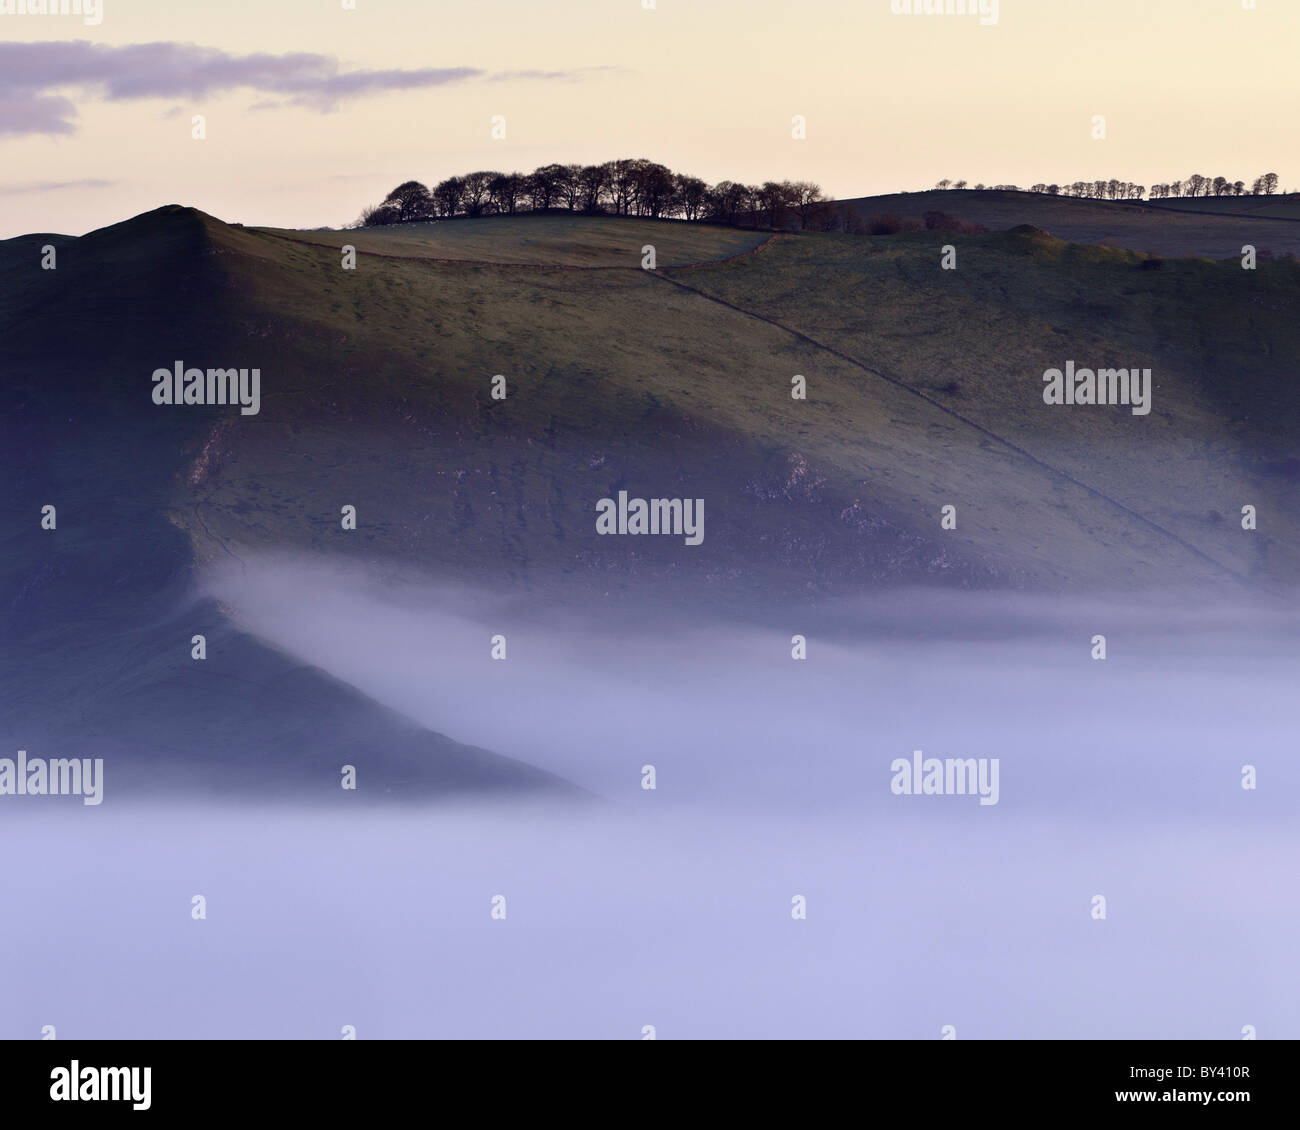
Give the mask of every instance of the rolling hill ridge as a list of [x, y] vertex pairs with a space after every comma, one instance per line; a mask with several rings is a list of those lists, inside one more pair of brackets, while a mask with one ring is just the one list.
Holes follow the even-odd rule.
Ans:
[[[1292, 591], [1300, 562], [1297, 444], [1300, 265], [1182, 258], [1145, 270], [1146, 251], [1067, 242], [1030, 223], [972, 237], [927, 231], [886, 237], [748, 231], [611, 217], [522, 216], [336, 233], [247, 229], [172, 205], [80, 238], [32, 236], [0, 243], [0, 283], [12, 298], [0, 315], [6, 410], [5, 691], [12, 741], [94, 730], [158, 774], [183, 735], [114, 721], [192, 708], [210, 722], [191, 746], [213, 790], [275, 770], [285, 787], [336, 791], [339, 760], [359, 761], [388, 789], [415, 795], [458, 787], [558, 788], [553, 778], [418, 729], [245, 635], [193, 585], [203, 563], [277, 551], [323, 556], [504, 591], [543, 605], [696, 607], [740, 619], [891, 588], [1012, 589], [1043, 592]], [[705, 539], [597, 536], [595, 505], [618, 495], [704, 500]], [[261, 409], [152, 403], [151, 373], [182, 363], [259, 370]], [[1067, 365], [1152, 370], [1152, 409], [1043, 403], [1043, 372]], [[216, 646], [200, 677], [187, 652], [197, 622]], [[39, 528], [45, 504], [58, 505], [58, 532]], [[43, 244], [57, 247], [58, 270], [38, 269]], [[245, 703], [241, 684], [278, 688]], [[1241, 528], [1244, 505], [1256, 507], [1258, 529]], [[356, 507], [357, 529], [342, 528], [341, 507]], [[356, 247], [355, 269], [343, 269], [342, 245]], [[646, 245], [657, 248], [656, 269], [641, 268]]]

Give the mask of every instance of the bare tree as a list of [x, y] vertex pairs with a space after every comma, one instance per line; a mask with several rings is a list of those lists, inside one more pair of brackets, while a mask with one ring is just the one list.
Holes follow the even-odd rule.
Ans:
[[709, 212], [712, 217], [729, 224], [738, 226], [746, 219], [751, 210], [754, 190], [740, 182], [722, 181], [713, 187], [709, 196]]
[[582, 208], [583, 194], [583, 167], [579, 164], [570, 164], [563, 167], [563, 173], [558, 176], [557, 183], [557, 191], [566, 208], [570, 211], [576, 211]]
[[440, 214], [446, 217], [453, 217], [460, 211], [464, 192], [464, 182], [463, 178], [453, 176], [437, 184], [432, 191], [433, 200]]
[[561, 184], [566, 174], [565, 165], [551, 164], [537, 168], [528, 180], [526, 187], [534, 210], [548, 210], [561, 196]]
[[644, 160], [638, 160], [632, 163], [631, 178], [637, 214], [659, 219], [672, 205], [675, 186], [672, 172], [664, 165]]
[[814, 216], [820, 215], [825, 211], [824, 206], [827, 202], [820, 187], [816, 183], [805, 181], [789, 183], [789, 206], [793, 207], [799, 216], [801, 228], [808, 229], [811, 225]]
[[403, 222], [416, 220], [427, 219], [432, 215], [432, 201], [428, 188], [420, 182], [412, 180], [401, 184], [391, 191], [382, 203], [391, 206], [396, 212], [398, 220]]
[[777, 182], [769, 181], [763, 183], [758, 192], [758, 203], [765, 216], [768, 227], [775, 228], [781, 226], [786, 208], [791, 196], [791, 186], [786, 182]]
[[616, 215], [628, 215], [635, 197], [636, 189], [637, 160], [633, 159], [618, 159], [604, 164], [606, 187]]
[[608, 182], [608, 165], [590, 165], [583, 167], [579, 176], [582, 210], [588, 213], [594, 213], [600, 210], [602, 194], [606, 191]]
[[399, 212], [395, 206], [384, 203], [379, 205], [364, 208], [355, 226], [359, 227], [384, 226], [397, 222]]
[[675, 196], [687, 221], [698, 220], [707, 200], [709, 189], [707, 183], [701, 178], [677, 173], [674, 179]]
[[462, 178], [463, 184], [462, 198], [465, 214], [470, 217], [482, 216], [487, 209], [490, 201], [490, 186], [499, 173], [488, 171], [479, 171], [467, 174]]
[[491, 178], [488, 188], [492, 204], [496, 211], [503, 214], [514, 214], [523, 188], [523, 178], [517, 173], [497, 173]]

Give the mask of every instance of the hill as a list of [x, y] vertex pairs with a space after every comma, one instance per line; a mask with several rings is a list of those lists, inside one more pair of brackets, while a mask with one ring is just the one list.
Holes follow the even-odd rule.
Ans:
[[[646, 584], [741, 602], [920, 580], [1055, 587], [1161, 585], [1176, 576], [1294, 577], [1296, 543], [1289, 523], [1278, 522], [1262, 537], [1233, 537], [1242, 497], [1275, 514], [1293, 513], [1296, 328], [1289, 316], [1297, 267], [1171, 262], [1160, 273], [1139, 271], [1140, 254], [1072, 246], [1040, 233], [962, 238], [958, 271], [939, 271], [939, 232], [884, 238], [790, 235], [726, 263], [641, 271], [640, 250], [653, 229], [682, 240], [698, 229], [633, 220], [625, 225], [622, 270], [553, 271], [361, 257], [358, 271], [339, 271], [334, 254], [255, 235], [258, 269], [235, 288], [297, 323], [258, 348], [283, 351], [264, 367], [283, 376], [254, 427], [225, 423], [214, 436], [202, 476], [188, 487], [210, 512], [209, 530], [235, 543], [350, 553], [327, 519], [333, 498], [356, 498], [367, 550], [474, 580], [492, 576], [553, 591], [581, 582], [635, 589]], [[712, 498], [709, 538], [689, 555], [661, 539], [635, 544], [592, 536], [592, 505], [623, 487]], [[1041, 372], [1070, 358], [1154, 369], [1154, 413], [1053, 410], [1041, 402]], [[538, 221], [497, 218], [476, 225], [504, 257], [519, 258]], [[621, 220], [584, 222], [613, 255]], [[947, 536], [936, 528], [939, 505], [955, 504], [965, 520]], [[694, 260], [732, 251], [705, 227]], [[288, 434], [308, 436], [321, 456], [305, 468]], [[491, 401], [489, 378], [506, 374], [511, 398]], [[790, 399], [793, 373], [810, 379], [808, 402]], [[278, 506], [273, 536], [257, 519]]]
[[[893, 214], [905, 218], [920, 218], [926, 211], [935, 210], [1000, 231], [1022, 224], [1034, 225], [1067, 242], [1122, 247], [1155, 256], [1221, 258], [1239, 257], [1245, 244], [1277, 255], [1300, 254], [1300, 226], [1275, 222], [1269, 217], [1287, 216], [1294, 207], [1294, 197], [1218, 198], [1220, 215], [1186, 215], [1181, 205], [1213, 205], [1216, 198], [1198, 198], [1194, 201], [1159, 201], [1157, 207], [1138, 202], [1116, 202], [1019, 191], [938, 190], [857, 198], [843, 202], [864, 217]], [[1247, 199], [1276, 201], [1273, 206], [1245, 212]]]
[[[97, 733], [153, 781], [175, 770], [168, 752], [184, 746], [210, 786], [335, 792], [340, 763], [360, 763], [380, 787], [415, 796], [455, 788], [557, 788], [554, 778], [413, 727], [324, 676], [258, 644], [194, 590], [194, 571], [205, 562], [285, 549], [494, 588], [550, 605], [686, 607], [749, 620], [888, 587], [1011, 588], [1048, 592], [1289, 591], [1300, 567], [1297, 443], [1300, 265], [1181, 260], [1145, 271], [1141, 252], [1069, 243], [1030, 226], [973, 237], [927, 232], [887, 237], [759, 233], [639, 220], [521, 217], [354, 233], [295, 233], [236, 228], [174, 205], [60, 245], [57, 271], [41, 271], [31, 238], [0, 242], [0, 278], [14, 299], [0, 311], [0, 359], [8, 376], [5, 421], [4, 712], [11, 744]], [[598, 537], [594, 505], [622, 490], [639, 497], [704, 498], [707, 536], [697, 547], [676, 538]], [[259, 368], [261, 410], [153, 404], [151, 373], [175, 363]], [[1067, 363], [1152, 369], [1152, 409], [1044, 405], [1042, 374]], [[209, 660], [189, 659], [190, 635], [207, 629]], [[58, 504], [58, 532], [39, 528], [41, 506]], [[640, 269], [645, 243], [661, 248], [659, 270]], [[1058, 218], [1095, 205], [1047, 200]], [[358, 247], [356, 270], [342, 270], [338, 246]], [[1242, 505], [1257, 507], [1259, 530], [1240, 528]], [[943, 245], [957, 246], [958, 269], [940, 269]], [[356, 506], [358, 529], [341, 528], [341, 506]], [[940, 529], [940, 509], [956, 506], [957, 529]], [[807, 378], [807, 401], [791, 399], [793, 375]], [[506, 400], [490, 395], [495, 374], [507, 378]]]
[[1236, 215], [1258, 218], [1269, 218], [1291, 220], [1300, 220], [1300, 193], [1233, 197], [1229, 196], [1162, 198], [1148, 201], [1148, 206], [1190, 213], [1205, 214]]
[[628, 246], [638, 240], [655, 245], [658, 267], [687, 266], [703, 260], [716, 260], [750, 252], [768, 239], [770, 232], [626, 217], [542, 214], [527, 214], [514, 217], [462, 218], [439, 222], [421, 222], [339, 231], [292, 231], [280, 229], [254, 229], [286, 239], [336, 248], [351, 245], [368, 255], [421, 259], [432, 262], [571, 267], [627, 267]]
[[[0, 741], [36, 756], [95, 756], [109, 759], [107, 794], [115, 800], [164, 792], [302, 802], [426, 799], [451, 793], [518, 792], [578, 793], [548, 773], [426, 730], [363, 697], [351, 688], [258, 642], [195, 587], [195, 548], [177, 520], [202, 528], [203, 502], [182, 492], [216, 419], [204, 410], [163, 415], [141, 392], [141, 367], [241, 348], [252, 324], [228, 322], [230, 276], [214, 265], [222, 257], [239, 258], [239, 271], [257, 270], [260, 241], [189, 209], [170, 207], [77, 239], [58, 237], [58, 268], [39, 269], [44, 236], [0, 242], [0, 278], [10, 299], [0, 317], [0, 369], [6, 374], [0, 466], [6, 483], [0, 581]], [[341, 791], [341, 768], [348, 763], [357, 769], [358, 792]], [[206, 637], [207, 660], [191, 659], [194, 635]], [[57, 528], [41, 529], [41, 510], [55, 505]]]

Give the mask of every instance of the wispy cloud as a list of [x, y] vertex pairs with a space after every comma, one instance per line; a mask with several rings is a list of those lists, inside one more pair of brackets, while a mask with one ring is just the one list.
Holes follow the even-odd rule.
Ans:
[[[324, 111], [334, 108], [341, 100], [396, 91], [417, 90], [480, 79], [507, 80], [572, 80], [605, 68], [584, 68], [573, 71], [515, 71], [492, 75], [477, 67], [344, 70], [337, 57], [311, 53], [237, 55], [201, 45], [167, 42], [114, 46], [82, 40], [65, 42], [0, 43], [0, 136], [75, 133], [76, 105], [63, 91], [83, 91], [110, 101], [152, 98], [202, 98], [243, 88], [284, 99], [286, 103]], [[255, 104], [265, 109], [267, 98]]]
[[[27, 134], [69, 134], [75, 131], [72, 122], [76, 115], [75, 105], [66, 97], [45, 95], [29, 90], [14, 89], [10, 75], [0, 68], [0, 136]], [[11, 45], [0, 44], [0, 58], [5, 54], [4, 48]]]
[[88, 189], [109, 187], [119, 182], [95, 178], [84, 178], [79, 180], [61, 181], [45, 181], [8, 185], [0, 185], [0, 195], [13, 195], [74, 189]]
[[571, 70], [544, 70], [530, 69], [499, 72], [489, 76], [489, 81], [556, 81], [576, 81], [593, 74], [622, 72], [624, 67], [605, 65], [579, 68]]

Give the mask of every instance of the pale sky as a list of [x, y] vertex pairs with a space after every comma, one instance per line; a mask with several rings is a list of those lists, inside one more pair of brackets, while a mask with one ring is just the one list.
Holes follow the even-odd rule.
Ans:
[[[1283, 189], [1300, 187], [1299, 2], [1289, 0], [1149, 0], [1000, 0], [997, 23], [982, 27], [978, 16], [893, 14], [890, 0], [659, 0], [651, 11], [638, 0], [356, 0], [352, 11], [339, 0], [103, 0], [102, 22], [89, 27], [80, 16], [9, 14], [19, 0], [0, 2], [0, 238], [31, 232], [83, 233], [167, 203], [194, 205], [227, 221], [292, 227], [341, 226], [406, 178], [427, 182], [480, 168], [527, 171], [541, 164], [642, 156], [709, 180], [810, 179], [838, 198], [927, 187], [942, 177], [1015, 184], [1115, 177], [1148, 185], [1198, 173], [1249, 182], [1265, 171], [1279, 173]], [[193, 114], [206, 116], [206, 140], [191, 139]], [[1092, 140], [1093, 115], [1105, 115], [1107, 139]], [[491, 139], [492, 116], [505, 115], [506, 139]], [[790, 137], [795, 114], [806, 118], [806, 141]]]

